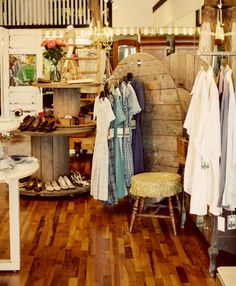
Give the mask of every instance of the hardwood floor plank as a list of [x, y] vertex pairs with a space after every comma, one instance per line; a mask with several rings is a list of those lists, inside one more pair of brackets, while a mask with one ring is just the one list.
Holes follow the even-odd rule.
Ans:
[[[21, 268], [19, 272], [0, 272], [0, 286], [146, 286], [173, 286], [188, 285], [215, 286], [215, 280], [209, 276], [208, 271], [209, 260], [207, 250], [207, 245], [199, 239], [191, 224], [187, 224], [185, 230], [179, 230], [179, 235], [174, 237], [171, 223], [167, 220], [146, 218], [135, 221], [133, 232], [129, 233], [129, 224], [132, 207], [129, 200], [122, 200], [115, 206], [105, 206], [100, 202], [93, 199], [88, 195], [82, 195], [74, 198], [70, 197], [62, 199], [36, 199], [20, 197]], [[8, 222], [8, 191], [1, 187], [0, 198], [1, 203], [0, 218], [1, 239], [0, 246], [0, 254], [6, 256], [9, 250], [7, 239], [9, 229]]]

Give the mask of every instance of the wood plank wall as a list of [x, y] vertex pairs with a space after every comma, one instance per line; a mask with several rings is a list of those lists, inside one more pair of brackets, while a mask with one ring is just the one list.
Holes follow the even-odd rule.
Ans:
[[[146, 106], [143, 115], [143, 135], [144, 147], [145, 169], [148, 171], [171, 171], [176, 172], [178, 168], [177, 149], [177, 137], [182, 135], [182, 127], [183, 123], [180, 103], [178, 97], [176, 85], [170, 73], [160, 60], [146, 53], [137, 53], [122, 60], [115, 69], [113, 73], [116, 79], [124, 77], [128, 72], [132, 72], [134, 76], [142, 81], [144, 85]], [[141, 66], [137, 64], [138, 60], [141, 60]]]

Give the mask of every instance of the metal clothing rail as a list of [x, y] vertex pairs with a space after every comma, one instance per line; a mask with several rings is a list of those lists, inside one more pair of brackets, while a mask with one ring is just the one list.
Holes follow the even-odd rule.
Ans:
[[202, 52], [198, 51], [197, 54], [197, 55], [202, 56], [236, 56], [236, 52], [225, 51], [211, 52]]

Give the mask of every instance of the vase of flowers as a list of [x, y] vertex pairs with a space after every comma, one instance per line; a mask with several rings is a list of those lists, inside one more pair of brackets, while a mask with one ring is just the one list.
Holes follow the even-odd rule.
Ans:
[[58, 70], [58, 63], [65, 53], [63, 47], [67, 46], [66, 45], [66, 44], [63, 40], [59, 38], [60, 39], [55, 39], [49, 40], [47, 39], [43, 40], [42, 45], [44, 48], [43, 55], [47, 60], [51, 61], [51, 65], [50, 78], [51, 81], [60, 81], [61, 78], [60, 73]]

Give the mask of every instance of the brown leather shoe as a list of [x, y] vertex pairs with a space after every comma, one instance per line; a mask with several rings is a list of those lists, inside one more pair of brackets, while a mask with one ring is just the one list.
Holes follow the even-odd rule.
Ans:
[[41, 117], [36, 117], [28, 127], [27, 130], [32, 131], [36, 131], [38, 127], [41, 123]]
[[27, 130], [30, 125], [31, 125], [35, 118], [35, 116], [29, 116], [31, 117], [27, 117], [29, 118], [27, 119], [20, 124], [19, 129], [19, 130], [23, 131]]

